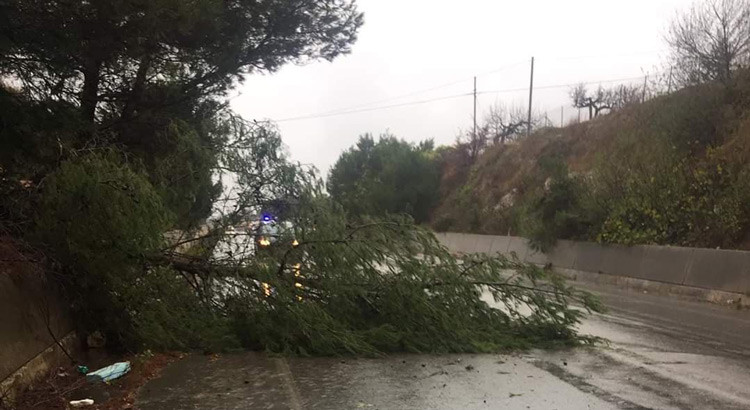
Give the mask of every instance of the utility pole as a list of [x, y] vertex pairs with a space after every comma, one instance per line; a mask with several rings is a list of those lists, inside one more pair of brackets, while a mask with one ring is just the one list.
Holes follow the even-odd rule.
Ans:
[[531, 59], [531, 72], [530, 76], [529, 99], [529, 105], [527, 123], [527, 137], [531, 134], [532, 104], [533, 90], [534, 70], [534, 56]]
[[563, 128], [564, 126], [564, 106], [561, 106], [561, 117], [560, 127]]
[[642, 98], [642, 102], [645, 102], [646, 100], [647, 82], [648, 78], [648, 74], [645, 75], [644, 79], [643, 94]]
[[473, 110], [473, 137], [475, 141], [477, 137], [477, 79], [475, 75], [474, 78], [474, 82], [473, 101], [474, 105]]

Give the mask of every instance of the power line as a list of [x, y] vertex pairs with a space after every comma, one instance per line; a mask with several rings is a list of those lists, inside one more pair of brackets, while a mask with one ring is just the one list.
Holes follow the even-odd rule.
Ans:
[[556, 57], [549, 58], [549, 61], [570, 61], [590, 59], [603, 58], [629, 57], [633, 56], [646, 55], [650, 55], [657, 54], [670, 51], [667, 49], [656, 49], [658, 50], [636, 51], [629, 53], [611, 54], [589, 55], [574, 56]]
[[473, 93], [463, 93], [459, 94], [422, 100], [403, 103], [367, 108], [345, 111], [316, 115], [310, 115], [286, 118], [277, 120], [274, 120], [275, 123], [317, 118], [321, 118], [335, 116], [358, 113], [392, 108], [406, 106], [422, 104], [438, 101], [473, 95]]
[[[608, 83], [626, 81], [639, 80], [644, 78], [644, 75], [636, 77], [623, 78], [604, 80], [584, 82], [579, 82], [563, 84], [555, 84], [551, 85], [535, 86], [534, 90], [559, 88], [575, 86], [582, 84], [586, 85]], [[482, 91], [477, 94], [496, 94], [510, 92], [514, 92], [527, 91], [529, 87], [522, 87], [524, 88], [503, 89], [486, 91]]]
[[[374, 105], [399, 100], [408, 97], [426, 93], [458, 84], [471, 81], [471, 76], [463, 79], [450, 82], [424, 89], [414, 91], [404, 94], [379, 100], [372, 101], [351, 106], [305, 115], [300, 117], [308, 117], [327, 116], [330, 114], [345, 112], [355, 109], [367, 107]], [[524, 63], [524, 61], [519, 61], [480, 74], [474, 77], [481, 77], [500, 72], [516, 67]], [[280, 120], [281, 121], [289, 120], [290, 119]]]
[[[278, 123], [283, 122], [330, 117], [357, 113], [374, 111], [387, 109], [406, 106], [417, 105], [467, 96], [472, 96], [473, 92], [459, 94], [401, 103], [381, 106], [357, 109], [351, 109], [292, 117], [280, 119], [273, 121]], [[581, 84], [587, 85], [637, 80], [643, 79], [644, 76], [633, 77], [603, 80], [595, 81], [535, 86], [533, 90], [561, 88], [575, 86]], [[477, 92], [477, 95], [490, 94], [496, 94], [509, 92], [528, 91], [528, 87], [523, 88], [505, 89]]]

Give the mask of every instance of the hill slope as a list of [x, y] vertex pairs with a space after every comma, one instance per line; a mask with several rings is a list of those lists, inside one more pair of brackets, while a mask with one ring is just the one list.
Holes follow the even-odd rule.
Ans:
[[445, 156], [440, 206], [433, 212], [432, 223], [436, 229], [484, 233], [520, 234], [532, 238], [543, 248], [562, 238], [631, 244], [642, 243], [748, 249], [750, 243], [750, 73], [741, 73], [731, 85], [710, 84], [681, 90], [583, 123], [561, 128], [545, 128], [515, 143], [488, 147], [473, 164], [460, 160], [456, 152]]

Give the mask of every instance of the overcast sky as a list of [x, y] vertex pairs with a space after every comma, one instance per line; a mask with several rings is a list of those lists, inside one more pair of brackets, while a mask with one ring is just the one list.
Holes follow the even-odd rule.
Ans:
[[[437, 144], [452, 144], [460, 130], [471, 128], [473, 104], [472, 93], [474, 76], [478, 76], [478, 117], [493, 103], [528, 105], [529, 57], [536, 57], [534, 108], [547, 113], [551, 121], [559, 124], [561, 105], [567, 119], [579, 116], [566, 97], [571, 83], [593, 82], [640, 77], [634, 82], [642, 82], [645, 73], [661, 69], [667, 55], [663, 38], [675, 11], [689, 7], [690, 0], [638, 0], [620, 1], [600, 0], [450, 1], [420, 0], [358, 0], [359, 9], [365, 13], [365, 21], [352, 53], [330, 62], [319, 62], [303, 66], [286, 66], [274, 74], [249, 76], [232, 101], [233, 109], [247, 119], [276, 119], [292, 159], [315, 166], [325, 175], [340, 153], [354, 143], [359, 135], [368, 132], [378, 134], [388, 131], [403, 139], [414, 142], [433, 137]], [[346, 110], [363, 110], [345, 115], [321, 116], [317, 115]], [[318, 116], [310, 119], [287, 120], [309, 115]]]

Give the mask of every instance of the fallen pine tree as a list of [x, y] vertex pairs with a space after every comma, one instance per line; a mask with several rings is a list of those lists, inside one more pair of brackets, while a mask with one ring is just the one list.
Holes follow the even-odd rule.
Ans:
[[[595, 297], [568, 286], [553, 272], [500, 255], [452, 255], [432, 234], [403, 215], [380, 218], [347, 215], [326, 195], [315, 173], [287, 160], [281, 151], [281, 139], [271, 126], [231, 118], [236, 132], [226, 143], [216, 175], [225, 181], [225, 194], [215, 203], [213, 215], [204, 226], [166, 242], [162, 233], [170, 221], [144, 178], [129, 170], [113, 151], [91, 154], [72, 160], [51, 176], [44, 187], [42, 212], [37, 225], [45, 243], [57, 244], [51, 250], [69, 270], [69, 288], [85, 329], [104, 329], [110, 340], [133, 349], [153, 348], [218, 349], [239, 347], [297, 354], [373, 354], [396, 351], [427, 352], [487, 352], [534, 346], [574, 345], [592, 341], [576, 333], [575, 326], [587, 311], [601, 309]], [[262, 248], [257, 245], [258, 229], [247, 228], [265, 209], [277, 209], [276, 217], [288, 227], [274, 235], [274, 245]], [[86, 220], [90, 223], [69, 225], [69, 220]], [[491, 296], [496, 303], [491, 305], [484, 296]]]

